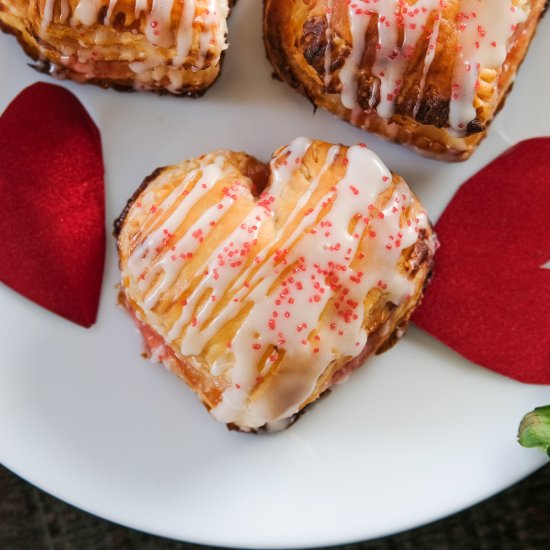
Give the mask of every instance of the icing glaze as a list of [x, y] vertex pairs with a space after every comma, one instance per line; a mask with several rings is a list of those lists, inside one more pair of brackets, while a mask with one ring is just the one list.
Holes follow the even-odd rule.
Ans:
[[44, 11], [41, 26], [41, 31], [45, 31], [51, 22], [53, 17], [54, 0], [46, 0], [44, 7]]
[[101, 7], [101, 0], [80, 0], [77, 4], [71, 20], [71, 25], [76, 26], [80, 24], [84, 26], [90, 26], [96, 23], [98, 18], [99, 10]]
[[103, 21], [104, 25], [109, 25], [110, 23], [114, 8], [115, 7], [118, 0], [109, 0], [108, 8]]
[[178, 29], [176, 43], [176, 55], [173, 62], [177, 65], [181, 65], [187, 58], [193, 42], [193, 21], [195, 13], [195, 0], [186, 0], [183, 6], [183, 10]]
[[[270, 184], [258, 199], [252, 197], [249, 184], [219, 155], [206, 156], [159, 202], [156, 191], [164, 185], [162, 178], [143, 193], [134, 209], [151, 213], [131, 243], [131, 253], [123, 269], [127, 295], [141, 307], [143, 317], [182, 358], [204, 357], [212, 375], [226, 377], [230, 382], [218, 406], [210, 412], [221, 421], [256, 428], [292, 415], [312, 392], [325, 368], [337, 357], [354, 358], [364, 350], [369, 335], [363, 326], [365, 297], [373, 289], [383, 292], [392, 303], [401, 304], [414, 290], [410, 282], [397, 268], [402, 251], [416, 243], [419, 229], [427, 227], [426, 213], [420, 212], [408, 222], [403, 215], [413, 203], [410, 190], [402, 180], [393, 181], [389, 171], [372, 151], [359, 145], [348, 148], [332, 145], [317, 174], [283, 211], [281, 207], [303, 176], [301, 166], [313, 143], [301, 137], [279, 151], [272, 159]], [[219, 222], [228, 212], [240, 212], [237, 220], [220, 235], [215, 231]], [[209, 364], [210, 343], [223, 331], [230, 335]], [[326, 185], [337, 163], [344, 163], [344, 174], [333, 186]], [[380, 203], [382, 193], [389, 195]]]
[[[358, 107], [357, 91], [358, 77], [365, 48], [365, 33], [374, 18], [378, 33], [378, 41], [372, 71], [374, 77], [373, 90], [368, 106], [388, 121], [394, 113], [396, 101], [401, 91], [408, 62], [423, 39], [428, 41], [420, 89], [423, 90], [427, 75], [435, 56], [442, 14], [448, 5], [442, 0], [418, 0], [411, 2], [400, 0], [359, 0], [349, 3], [348, 12], [352, 40], [350, 53], [339, 73], [341, 84], [341, 99], [343, 106], [355, 112]], [[479, 73], [482, 68], [499, 69], [504, 61], [517, 25], [525, 21], [529, 14], [529, 4], [515, 0], [461, 0], [459, 12], [456, 20], [459, 44], [453, 78], [453, 92], [450, 105], [449, 127], [459, 135], [464, 135], [467, 124], [476, 117], [474, 100]], [[331, 46], [327, 46], [325, 53], [325, 69], [330, 66]], [[330, 26], [332, 8], [327, 11], [327, 37], [331, 36]], [[325, 86], [330, 77], [325, 70]], [[419, 106], [418, 100], [414, 110], [415, 115]]]

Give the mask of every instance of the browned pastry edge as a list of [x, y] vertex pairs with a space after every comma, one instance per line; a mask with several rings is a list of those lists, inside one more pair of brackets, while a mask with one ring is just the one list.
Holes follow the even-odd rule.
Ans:
[[118, 240], [123, 225], [130, 209], [139, 196], [148, 186], [154, 180], [169, 167], [159, 167], [146, 177], [128, 200], [120, 215], [113, 221], [113, 235], [117, 240], [117, 249], [118, 247]]
[[[38, 72], [49, 75], [61, 80], [67, 79], [82, 84], [89, 84], [94, 85], [103, 89], [112, 89], [119, 92], [133, 92], [138, 91], [131, 85], [107, 79], [95, 78], [83, 79], [80, 74], [67, 67], [63, 67], [52, 63], [48, 60], [42, 57], [38, 49], [34, 48], [23, 39], [20, 31], [5, 24], [0, 20], [0, 30], [6, 34], [14, 36], [19, 44], [26, 54], [36, 62], [36, 64], [28, 63], [29, 66]], [[220, 77], [222, 73], [226, 51], [221, 51], [218, 73], [212, 82], [205, 86], [199, 89], [187, 88], [182, 89], [181, 93], [174, 93], [164, 88], [154, 88], [146, 90], [160, 96], [167, 95], [196, 99], [202, 97], [217, 81]], [[229, 16], [237, 0], [228, 0]], [[37, 43], [40, 43], [40, 37], [34, 36]], [[0, 3], [0, 12], [3, 9]]]
[[[448, 148], [444, 151], [437, 151], [444, 145], [426, 136], [419, 135], [423, 142], [421, 146], [413, 142], [417, 140], [414, 135], [409, 135], [408, 140], [398, 138], [394, 139], [383, 133], [373, 130], [361, 128], [339, 114], [326, 109], [330, 113], [347, 123], [374, 134], [381, 138], [407, 146], [419, 154], [426, 157], [447, 162], [460, 162], [468, 159], [486, 136], [491, 122], [504, 106], [508, 95], [513, 87], [514, 78], [508, 78], [503, 87], [504, 92], [491, 118], [485, 122], [484, 127], [480, 129], [476, 123], [477, 119], [471, 122], [468, 128], [469, 133], [466, 137], [474, 140], [469, 148], [463, 151], [453, 151]], [[315, 112], [319, 107], [300, 78], [294, 74], [292, 67], [288, 59], [289, 54], [278, 41], [279, 35], [273, 32], [268, 32], [266, 12], [268, 2], [273, 0], [263, 0], [264, 11], [263, 26], [263, 36], [266, 55], [274, 70], [271, 74], [273, 78], [287, 84], [296, 90], [308, 100], [313, 106]], [[516, 75], [525, 59], [527, 51], [536, 34], [538, 23], [542, 18], [550, 5], [550, 0], [546, 0], [540, 15], [533, 24], [534, 30], [524, 47], [524, 51], [512, 74]], [[418, 126], [424, 126], [421, 122], [417, 121]], [[434, 104], [434, 110], [439, 108]], [[399, 125], [398, 121], [393, 123]]]
[[[46, 60], [32, 56], [38, 64], [28, 64], [39, 73], [47, 74], [61, 80], [67, 79], [75, 82], [94, 85], [104, 89], [112, 89], [118, 92], [138, 92], [130, 85], [117, 83], [108, 79], [100, 79], [96, 78], [88, 79], [80, 79], [71, 75], [79, 75], [70, 69], [57, 66]], [[195, 90], [190, 88], [182, 89], [182, 93], [174, 93], [164, 88], [154, 88], [146, 90], [161, 96], [167, 95], [195, 99], [202, 97], [217, 81], [221, 75], [225, 53], [225, 51], [221, 53], [219, 69], [218, 73], [213, 81], [206, 86]], [[20, 45], [22, 43], [18, 38]]]
[[[321, 400], [330, 394], [332, 386], [341, 379], [346, 377], [365, 363], [370, 356], [382, 354], [390, 349], [401, 339], [405, 332], [412, 314], [422, 301], [423, 296], [433, 276], [434, 256], [427, 242], [430, 233], [434, 234], [433, 227], [430, 222], [429, 231], [425, 229], [420, 230], [418, 239], [411, 254], [410, 261], [415, 259], [415, 266], [413, 272], [416, 272], [427, 264], [427, 275], [416, 303], [396, 325], [394, 329], [390, 334], [384, 335], [384, 326], [382, 325], [369, 334], [369, 338], [367, 344], [360, 354], [342, 366], [332, 377], [331, 385], [320, 394], [318, 398], [308, 404], [288, 418], [284, 420], [285, 425], [284, 429], [288, 429], [292, 425], [308, 410]], [[121, 213], [113, 222], [113, 235], [116, 240], [117, 253], [120, 258], [120, 246], [119, 239], [121, 231], [130, 209], [137, 199], [158, 176], [171, 167], [159, 167], [146, 177], [127, 202]], [[244, 430], [234, 423], [225, 424], [229, 431], [258, 434], [272, 432], [268, 424], [255, 429]], [[135, 320], [135, 316], [127, 299], [124, 290], [119, 286], [119, 293], [118, 302]], [[184, 369], [180, 368], [173, 373], [187, 382]], [[187, 368], [194, 370], [193, 366], [178, 357], [178, 361]], [[148, 325], [142, 323], [160, 339], [165, 342], [164, 338]], [[387, 321], [391, 320], [394, 315], [393, 311]], [[201, 400], [202, 404], [209, 410], [208, 406]], [[258, 193], [263, 190], [257, 189]]]

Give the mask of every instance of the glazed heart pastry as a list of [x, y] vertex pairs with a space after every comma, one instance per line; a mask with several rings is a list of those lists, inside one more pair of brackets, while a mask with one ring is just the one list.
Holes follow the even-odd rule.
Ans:
[[358, 127], [414, 149], [421, 154], [448, 161], [464, 160], [472, 154], [486, 134], [492, 119], [503, 105], [547, 5], [546, 0], [265, 0], [264, 35], [267, 55], [273, 66], [276, 77], [301, 92], [317, 107], [323, 108]]
[[374, 153], [362, 145], [348, 147], [300, 138], [276, 152], [268, 167], [244, 153], [220, 151], [153, 172], [135, 193], [116, 225], [121, 275], [121, 301], [133, 316], [144, 337], [148, 354], [183, 378], [217, 419], [243, 431], [276, 430], [289, 425], [305, 407], [363, 363], [367, 357], [390, 347], [401, 335], [430, 275], [436, 240], [424, 210], [402, 178], [391, 173]]
[[227, 20], [233, 0], [0, 0], [0, 29], [15, 36], [27, 54], [36, 60], [36, 68], [51, 75], [80, 82], [119, 89], [147, 90], [178, 95], [200, 96], [215, 82], [221, 71], [224, 51], [227, 47]]

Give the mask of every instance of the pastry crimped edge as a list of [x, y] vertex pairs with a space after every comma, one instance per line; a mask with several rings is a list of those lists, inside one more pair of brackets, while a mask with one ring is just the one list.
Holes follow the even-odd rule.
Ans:
[[[289, 22], [294, 20], [293, 3], [289, 0], [264, 0], [264, 41], [267, 57], [274, 69], [273, 77], [287, 84], [302, 94], [317, 108], [322, 108], [345, 121], [385, 139], [404, 145], [427, 157], [450, 162], [463, 161], [469, 158], [486, 135], [493, 118], [504, 105], [506, 98], [512, 87], [516, 73], [524, 59], [530, 44], [535, 35], [538, 23], [548, 5], [548, 0], [530, 0], [531, 12], [522, 32], [518, 34], [498, 76], [498, 95], [488, 104], [478, 93], [474, 100], [479, 120], [469, 128], [466, 137], [454, 137], [447, 129], [428, 124], [424, 124], [409, 116], [396, 113], [388, 120], [380, 117], [375, 110], [363, 111], [355, 115], [343, 105], [338, 93], [329, 93], [319, 79], [319, 75], [308, 65], [298, 44], [303, 35]], [[430, 109], [438, 109], [437, 102]], [[490, 77], [494, 71], [485, 71]], [[483, 86], [483, 77], [479, 76]]]
[[[381, 292], [376, 307], [372, 308], [369, 314], [377, 313], [370, 320], [371, 326], [367, 344], [363, 350], [350, 361], [335, 360], [325, 370], [317, 381], [315, 388], [308, 397], [292, 415], [261, 426], [251, 427], [232, 422], [227, 423], [229, 428], [248, 432], [275, 431], [290, 425], [312, 404], [316, 402], [320, 396], [327, 393], [333, 384], [343, 380], [370, 356], [388, 350], [402, 336], [412, 312], [420, 301], [425, 287], [430, 280], [433, 264], [433, 257], [436, 247], [436, 239], [430, 224], [424, 229], [420, 230], [419, 236], [414, 245], [400, 255], [400, 265], [408, 265], [414, 279], [414, 297], [402, 304], [396, 306], [387, 301]], [[170, 346], [166, 346], [170, 351], [162, 362], [189, 385], [195, 392], [208, 410], [214, 409], [219, 402], [225, 385], [195, 362], [183, 357]], [[115, 223], [115, 233], [121, 266], [124, 261], [126, 241], [121, 237], [134, 205], [157, 179], [170, 172], [174, 167], [159, 168], [149, 176], [136, 191]], [[236, 165], [243, 167], [246, 173], [248, 167], [255, 181], [256, 193], [265, 185], [265, 174], [261, 169], [266, 166], [244, 153], [223, 152], [233, 159]], [[119, 301], [131, 314], [142, 329], [147, 325], [146, 319], [139, 313], [140, 307], [127, 293], [124, 286], [120, 286]], [[163, 337], [148, 326], [144, 332], [154, 341], [164, 341]], [[393, 175], [397, 181], [401, 181], [400, 177]]]
[[[36, 33], [25, 15], [17, 16], [10, 13], [7, 5], [10, 0], [0, 0], [0, 30], [7, 34], [13, 35], [27, 56], [33, 59], [35, 63], [29, 65], [38, 72], [46, 74], [62, 80], [66, 79], [79, 83], [91, 84], [104, 89], [112, 89], [122, 92], [129, 92], [145, 90], [161, 95], [174, 95], [180, 97], [197, 98], [201, 97], [216, 83], [222, 72], [226, 50], [221, 50], [218, 63], [197, 70], [185, 69], [181, 70], [184, 82], [178, 89], [172, 90], [164, 85], [156, 85], [148, 87], [139, 87], [137, 79], [132, 77], [131, 72], [126, 71], [127, 75], [123, 78], [101, 77], [89, 77], [60, 62], [60, 52]], [[127, 29], [116, 21], [106, 25], [101, 22], [101, 17], [105, 12], [106, 6], [102, 6], [96, 24], [85, 32], [81, 26], [74, 29], [68, 24], [62, 25], [58, 24], [61, 28], [66, 27], [67, 39], [77, 40], [82, 33], [89, 35], [100, 31], [102, 27], [107, 29], [114, 34], [118, 32], [122, 35], [127, 33]], [[116, 11], [122, 13], [131, 12], [136, 0], [120, 0], [116, 4]], [[228, 18], [237, 0], [228, 0]], [[116, 41], [107, 45], [113, 47], [117, 47]], [[35, 4], [43, 2], [45, 0], [34, 0]], [[12, 4], [18, 4], [21, 0], [15, 0]], [[46, 48], [47, 54], [45, 54], [41, 44]], [[34, 22], [39, 27], [38, 20]]]

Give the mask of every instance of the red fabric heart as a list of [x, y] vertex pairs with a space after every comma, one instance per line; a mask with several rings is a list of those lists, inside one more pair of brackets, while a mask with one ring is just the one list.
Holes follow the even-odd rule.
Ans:
[[436, 258], [436, 273], [425, 299], [413, 319], [419, 326], [473, 362], [520, 381], [529, 383], [550, 384], [550, 270], [541, 267], [550, 259], [550, 138], [539, 138], [522, 142], [508, 151], [472, 178], [461, 187], [435, 227], [442, 246]]
[[96, 320], [105, 256], [105, 217], [102, 155], [100, 137], [98, 130], [78, 99], [64, 88], [49, 84], [37, 83], [24, 90], [8, 107], [0, 119], [0, 193], [2, 208], [0, 219], [0, 280], [24, 296], [49, 310], [86, 327], [91, 326]]

